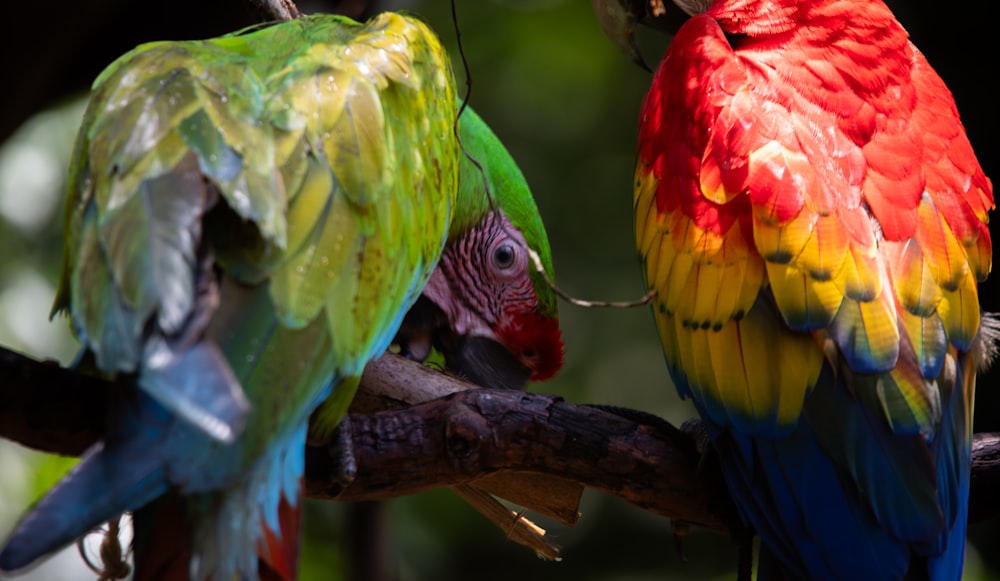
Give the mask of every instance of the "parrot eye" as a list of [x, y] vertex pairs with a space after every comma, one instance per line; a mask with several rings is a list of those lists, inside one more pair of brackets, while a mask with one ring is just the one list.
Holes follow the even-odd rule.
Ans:
[[493, 261], [496, 266], [501, 269], [508, 269], [514, 264], [516, 255], [514, 248], [511, 244], [502, 244], [493, 251]]

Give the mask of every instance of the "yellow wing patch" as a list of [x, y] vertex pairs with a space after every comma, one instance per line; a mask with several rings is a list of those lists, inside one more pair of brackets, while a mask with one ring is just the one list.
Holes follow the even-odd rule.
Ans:
[[810, 335], [791, 331], [761, 293], [766, 287], [765, 262], [750, 245], [739, 221], [734, 223], [724, 235], [702, 229], [680, 210], [662, 211], [656, 205], [657, 179], [641, 161], [636, 167], [635, 232], [648, 287], [659, 290], [654, 302], [655, 315], [666, 358], [683, 393], [693, 395], [701, 408], [720, 424], [735, 423], [751, 433], [774, 433], [791, 428], [797, 420], [805, 396], [818, 377], [823, 363], [822, 351]]

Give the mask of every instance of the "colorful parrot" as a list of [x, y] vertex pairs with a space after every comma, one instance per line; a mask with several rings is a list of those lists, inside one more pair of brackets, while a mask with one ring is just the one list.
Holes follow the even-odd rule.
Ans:
[[977, 288], [992, 268], [988, 213], [994, 206], [991, 185], [972, 151], [951, 94], [886, 6], [879, 0], [676, 0], [692, 17], [676, 32], [641, 108], [634, 190], [635, 235], [647, 286], [655, 291], [654, 312], [669, 371], [681, 396], [691, 398], [708, 427], [731, 493], [745, 522], [762, 538], [759, 579], [960, 579], [963, 564], [970, 470], [971, 423], [976, 374], [993, 353], [998, 325], [980, 312]]
[[429, 279], [424, 310], [445, 316], [399, 337], [400, 348], [419, 358], [428, 342], [441, 346], [450, 367], [474, 377], [501, 376], [520, 387], [527, 378], [546, 379], [560, 367], [562, 351], [554, 294], [526, 258], [528, 246], [536, 250], [551, 277], [548, 242], [533, 199], [513, 160], [482, 120], [466, 108], [460, 119], [460, 139], [484, 172], [463, 155], [453, 126], [459, 109], [448, 57], [429, 28], [417, 19], [386, 12], [363, 25], [336, 16], [312, 16], [205, 41], [153, 43], [141, 46], [116, 61], [99, 77], [79, 135], [70, 176], [64, 278], [53, 310], [68, 311], [86, 354], [80, 361], [117, 380], [105, 441], [91, 448], [77, 467], [28, 513], [0, 552], [0, 571], [18, 570], [124, 511], [135, 510], [136, 579], [295, 578], [304, 451], [309, 416], [323, 400], [326, 427], [340, 421], [366, 363], [386, 350]]

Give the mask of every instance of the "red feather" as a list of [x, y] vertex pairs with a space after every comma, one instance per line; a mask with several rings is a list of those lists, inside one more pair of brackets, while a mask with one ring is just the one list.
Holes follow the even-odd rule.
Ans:
[[261, 524], [265, 534], [258, 552], [260, 559], [259, 573], [262, 581], [295, 581], [297, 577], [300, 542], [302, 494], [297, 506], [291, 506], [283, 496], [278, 509], [279, 525], [279, 531], [271, 531], [263, 521]]
[[[133, 517], [135, 536], [134, 546], [135, 562], [135, 581], [158, 581], [166, 579], [181, 581], [189, 579], [191, 562], [191, 538], [188, 508], [177, 494], [170, 493], [137, 511]], [[259, 573], [261, 581], [293, 581], [297, 578], [301, 513], [300, 507], [292, 507], [283, 497], [279, 507], [279, 532], [271, 532], [262, 521], [264, 536], [258, 549], [259, 561]]]
[[545, 317], [534, 311], [517, 315], [510, 315], [502, 318], [504, 325], [496, 331], [498, 336], [511, 352], [518, 356], [532, 372], [530, 379], [534, 381], [544, 381], [554, 376], [563, 364], [563, 344], [557, 319]]

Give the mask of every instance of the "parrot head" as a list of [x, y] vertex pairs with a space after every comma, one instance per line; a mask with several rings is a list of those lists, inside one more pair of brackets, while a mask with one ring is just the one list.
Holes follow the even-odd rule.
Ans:
[[[434, 346], [444, 357], [447, 368], [484, 387], [522, 388], [528, 380], [541, 381], [551, 378], [562, 366], [563, 346], [559, 329], [555, 294], [545, 277], [552, 278], [551, 256], [547, 237], [535, 203], [521, 171], [494, 133], [470, 108], [465, 110], [460, 120], [460, 135], [467, 154], [461, 162], [460, 187], [448, 240], [438, 264], [416, 305], [410, 310], [396, 339], [403, 354], [422, 361]], [[528, 249], [535, 252], [546, 274], [538, 271]]]

